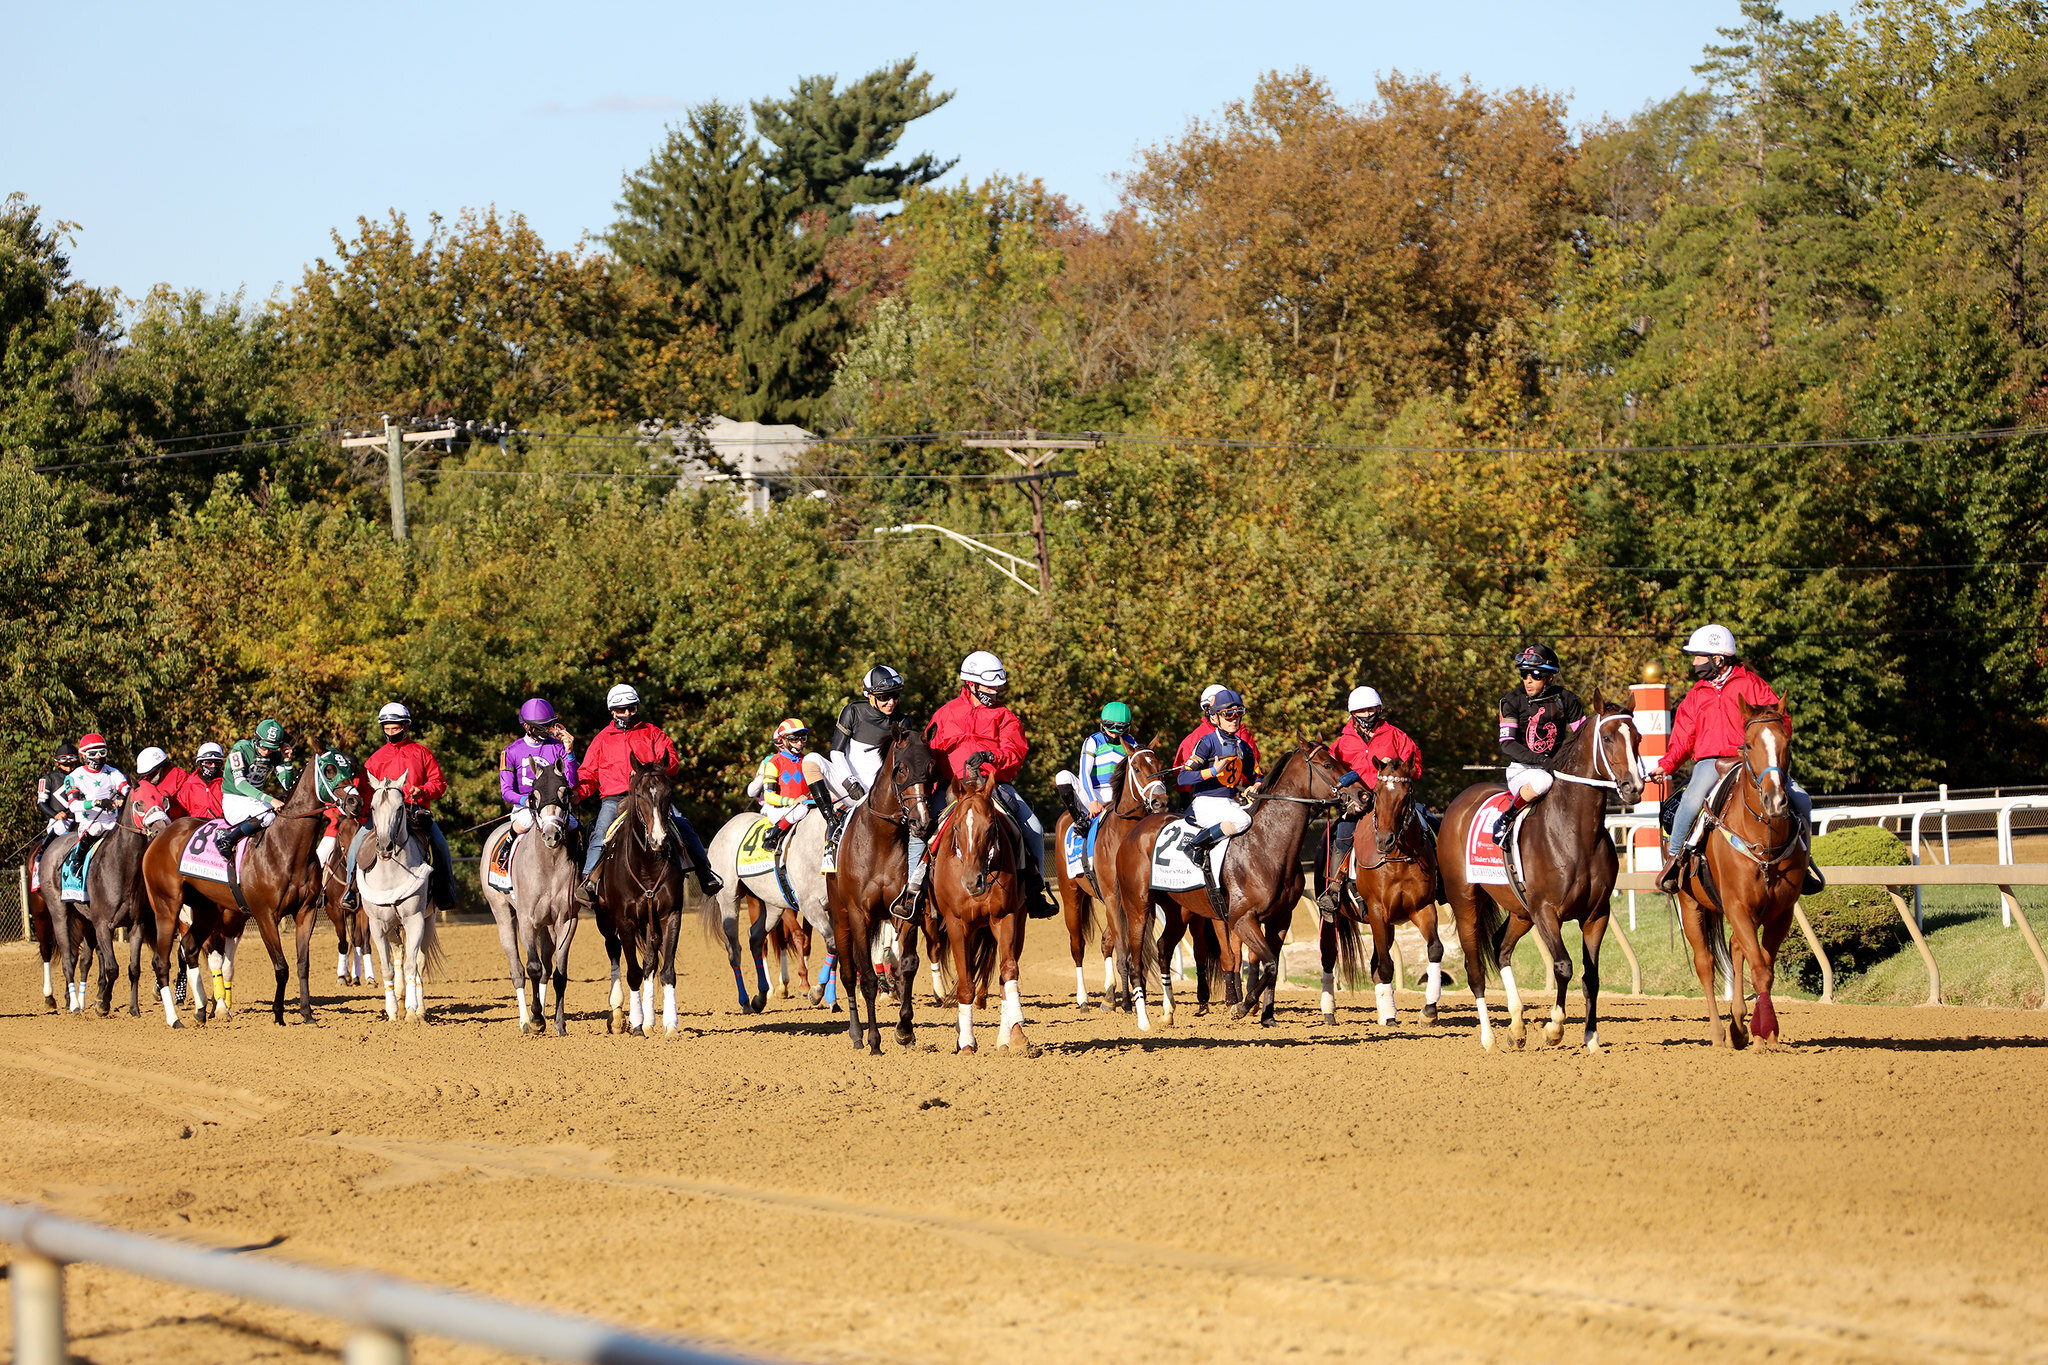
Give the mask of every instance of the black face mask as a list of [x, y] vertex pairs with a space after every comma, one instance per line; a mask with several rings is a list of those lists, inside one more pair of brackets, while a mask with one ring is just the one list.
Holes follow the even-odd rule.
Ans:
[[1691, 672], [1695, 679], [1701, 681], [1706, 681], [1714, 677], [1721, 671], [1722, 665], [1714, 658], [1709, 658], [1704, 663], [1695, 661], [1691, 665]]

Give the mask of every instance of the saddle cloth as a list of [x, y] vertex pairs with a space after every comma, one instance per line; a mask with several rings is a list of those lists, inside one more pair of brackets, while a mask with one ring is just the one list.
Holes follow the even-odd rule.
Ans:
[[1067, 874], [1071, 878], [1080, 878], [1088, 874], [1094, 863], [1096, 841], [1100, 826], [1100, 819], [1089, 822], [1085, 836], [1081, 832], [1079, 825], [1070, 825], [1065, 838], [1063, 849]]
[[775, 817], [763, 815], [755, 819], [742, 838], [736, 854], [736, 873], [743, 878], [765, 875], [773, 871], [777, 861], [776, 850], [764, 846], [763, 839], [775, 822]]
[[[1466, 832], [1465, 865], [1467, 882], [1471, 884], [1510, 885], [1503, 849], [1494, 842], [1491, 833], [1493, 824], [1510, 803], [1512, 795], [1504, 790], [1487, 797], [1474, 813]], [[1528, 815], [1526, 807], [1517, 818], [1509, 843], [1518, 847], [1519, 828]]]
[[[179, 871], [183, 875], [225, 883], [229, 880], [228, 868], [214, 841], [216, 835], [230, 826], [226, 820], [215, 819], [202, 822], [189, 835], [179, 857]], [[260, 833], [239, 841], [235, 848], [236, 859], [235, 872], [238, 880], [251, 843], [261, 837]]]
[[100, 850], [100, 844], [96, 843], [87, 849], [83, 866], [74, 874], [71, 858], [67, 855], [59, 866], [60, 900], [84, 904], [87, 900], [86, 886], [92, 863]]
[[[1169, 822], [1160, 829], [1153, 846], [1150, 873], [1151, 889], [1179, 892], [1202, 889], [1206, 884], [1201, 870], [1184, 848], [1185, 842], [1201, 831], [1201, 826], [1184, 818]], [[1219, 841], [1211, 850], [1211, 866], [1220, 882], [1228, 849], [1233, 840], [1234, 836]]]
[[517, 846], [526, 836], [522, 834], [501, 835], [497, 840], [486, 873], [488, 883], [493, 889], [509, 894], [513, 888], [511, 870], [514, 853]]

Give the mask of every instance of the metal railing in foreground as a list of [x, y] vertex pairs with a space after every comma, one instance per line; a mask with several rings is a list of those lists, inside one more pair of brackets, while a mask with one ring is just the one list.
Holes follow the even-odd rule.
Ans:
[[62, 1268], [69, 1263], [92, 1263], [151, 1278], [330, 1317], [351, 1324], [342, 1355], [346, 1365], [402, 1365], [408, 1358], [407, 1337], [421, 1333], [501, 1350], [513, 1356], [594, 1365], [744, 1365], [745, 1357], [711, 1352], [632, 1332], [616, 1325], [525, 1308], [515, 1304], [360, 1271], [333, 1271], [210, 1249], [166, 1239], [122, 1232], [67, 1218], [30, 1205], [0, 1204], [0, 1238], [15, 1248], [7, 1273], [13, 1301], [14, 1365], [66, 1365], [67, 1355]]

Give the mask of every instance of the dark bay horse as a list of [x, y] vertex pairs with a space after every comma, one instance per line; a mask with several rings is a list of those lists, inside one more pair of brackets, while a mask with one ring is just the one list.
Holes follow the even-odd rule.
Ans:
[[[1757, 995], [1751, 1031], [1758, 1044], [1767, 1044], [1779, 1033], [1771, 993], [1776, 957], [1791, 928], [1810, 854], [1799, 817], [1790, 802], [1785, 776], [1790, 748], [1788, 707], [1755, 707], [1738, 699], [1744, 722], [1744, 741], [1734, 766], [1739, 771], [1728, 780], [1730, 791], [1716, 812], [1703, 809], [1698, 817], [1708, 828], [1702, 848], [1707, 868], [1704, 882], [1695, 866], [1684, 873], [1678, 897], [1683, 927], [1705, 995], [1711, 1044], [1746, 1045], [1744, 968]], [[1728, 1031], [1723, 1032], [1714, 980], [1717, 966], [1734, 984]], [[1724, 917], [1738, 953], [1731, 962], [1724, 930]]]
[[1529, 808], [1520, 838], [1526, 901], [1512, 885], [1474, 884], [1468, 873], [1465, 847], [1477, 812], [1488, 798], [1505, 790], [1501, 783], [1478, 783], [1458, 795], [1444, 813], [1440, 846], [1444, 888], [1455, 917], [1479, 1019], [1481, 1047], [1491, 1049], [1492, 1033], [1485, 993], [1489, 964], [1499, 969], [1510, 1008], [1510, 1038], [1517, 1049], [1526, 1041], [1521, 999], [1511, 965], [1513, 947], [1532, 927], [1552, 960], [1557, 996], [1543, 1034], [1551, 1045], [1561, 1040], [1572, 967], [1561, 937], [1562, 922], [1575, 919], [1582, 925], [1587, 1050], [1598, 1051], [1598, 954], [1608, 921], [1619, 857], [1603, 826], [1607, 792], [1616, 792], [1625, 809], [1639, 800], [1645, 779], [1638, 733], [1629, 714], [1594, 698], [1589, 716], [1557, 750], [1552, 769], [1557, 785]]
[[43, 853], [41, 891], [51, 930], [52, 945], [67, 985], [67, 1001], [74, 1010], [84, 1007], [85, 978], [80, 962], [98, 956], [100, 978], [96, 1013], [108, 1017], [119, 967], [114, 945], [115, 930], [130, 928], [131, 1015], [139, 1016], [139, 983], [142, 934], [134, 927], [148, 905], [141, 878], [142, 855], [152, 837], [169, 822], [163, 798], [143, 798], [140, 789], [130, 789], [113, 828], [99, 840], [86, 870], [86, 902], [62, 902], [58, 871], [80, 839], [75, 832], [50, 841]]
[[[671, 1037], [678, 1031], [675, 998], [675, 952], [685, 896], [684, 876], [667, 815], [672, 787], [663, 763], [643, 763], [636, 757], [615, 828], [607, 834], [598, 869], [594, 916], [611, 964], [612, 986], [608, 1031], [643, 1036], [654, 1023], [654, 980], [658, 974], [663, 987], [662, 1026]], [[624, 956], [624, 996], [620, 991], [621, 952]], [[706, 907], [715, 907], [715, 900], [705, 897]]]
[[[282, 1026], [289, 966], [280, 940], [279, 923], [283, 917], [311, 907], [321, 893], [322, 876], [315, 854], [325, 823], [325, 805], [337, 795], [320, 774], [320, 754], [302, 770], [290, 794], [270, 827], [245, 839], [240, 884], [250, 911], [244, 916], [228, 883], [184, 875], [179, 869], [180, 855], [204, 822], [194, 816], [172, 821], [144, 853], [142, 874], [154, 920], [154, 964], [168, 1025], [180, 1026], [168, 981], [172, 947], [183, 927], [195, 1023], [204, 1023], [199, 967], [202, 946], [216, 938], [234, 939], [247, 919], [255, 919], [275, 971], [274, 1021]], [[303, 945], [301, 949], [300, 1006], [304, 1022], [313, 1022]]]
[[[1373, 795], [1374, 838], [1369, 849], [1362, 839], [1355, 845], [1353, 885], [1357, 903], [1374, 939], [1371, 963], [1379, 1022], [1385, 1026], [1397, 1022], [1392, 947], [1396, 922], [1405, 919], [1421, 933], [1427, 946], [1428, 978], [1422, 1022], [1435, 1024], [1440, 999], [1443, 946], [1439, 937], [1436, 893], [1438, 874], [1436, 842], [1427, 829], [1414, 797], [1415, 766], [1405, 760], [1375, 760]], [[1332, 938], [1341, 942], [1357, 926], [1341, 921], [1324, 927], [1323, 1009], [1326, 1022], [1335, 1022], [1330, 986]], [[1343, 954], [1348, 965], [1356, 960], [1355, 946]]]
[[[1257, 1001], [1261, 1007], [1260, 1024], [1270, 1026], [1274, 1019], [1274, 991], [1279, 975], [1279, 940], [1291, 918], [1304, 885], [1299, 862], [1313, 811], [1335, 805], [1354, 812], [1363, 809], [1363, 791], [1337, 786], [1344, 772], [1331, 761], [1327, 747], [1302, 745], [1284, 755], [1258, 791], [1249, 796], [1253, 809], [1250, 828], [1231, 839], [1216, 876], [1225, 894], [1225, 913], [1219, 917], [1204, 886], [1181, 892], [1152, 889], [1151, 866], [1159, 833], [1182, 816], [1170, 813], [1147, 815], [1119, 844], [1112, 875], [1127, 952], [1135, 963], [1151, 950], [1163, 962], [1191, 924], [1214, 920], [1226, 953], [1230, 937], [1250, 948], [1254, 956], [1242, 1001], [1230, 1011], [1232, 1020], [1243, 1017]], [[1144, 970], [1137, 970], [1130, 977], [1140, 1029], [1148, 1028], [1144, 1002]], [[1153, 905], [1165, 911], [1166, 925], [1155, 951], [1146, 945]], [[1172, 1024], [1173, 1004], [1170, 987], [1161, 976], [1164, 1023]]]
[[953, 784], [953, 799], [929, 848], [929, 898], [926, 919], [955, 995], [958, 1012], [958, 1053], [974, 1054], [973, 1012], [977, 998], [985, 998], [992, 975], [1001, 984], [1002, 1002], [997, 1044], [1004, 1049], [1017, 1042], [1031, 1057], [1039, 1054], [1024, 1036], [1018, 976], [1026, 922], [1018, 849], [996, 802], [992, 755], [978, 754], [969, 759], [965, 776]]
[[[1135, 749], [1117, 765], [1111, 784], [1116, 795], [1097, 820], [1093, 861], [1078, 877], [1067, 873], [1065, 854], [1067, 835], [1078, 821], [1073, 811], [1064, 812], [1056, 825], [1054, 843], [1057, 887], [1076, 975], [1076, 1004], [1086, 1007], [1088, 1000], [1083, 977], [1084, 958], [1099, 915], [1102, 921], [1101, 949], [1104, 959], [1104, 1007], [1115, 1009], [1118, 992], [1117, 952], [1120, 932], [1103, 886], [1115, 861], [1115, 849], [1139, 818], [1167, 809], [1168, 789], [1157, 753], [1164, 740], [1156, 739], [1150, 744]], [[1129, 998], [1127, 980], [1121, 994]]]
[[[919, 728], [899, 720], [882, 749], [873, 787], [847, 816], [837, 852], [837, 871], [829, 878], [827, 901], [839, 957], [851, 1039], [856, 1050], [865, 1042], [872, 1054], [881, 1054], [877, 999], [880, 985], [874, 962], [875, 948], [891, 918], [889, 909], [905, 885], [908, 873], [908, 837], [930, 837], [933, 770], [932, 755]], [[905, 924], [898, 936], [901, 953], [897, 975], [898, 1043], [913, 1043], [911, 992], [916, 970], [915, 925]], [[860, 1005], [865, 1000], [868, 1023], [864, 1031]]]

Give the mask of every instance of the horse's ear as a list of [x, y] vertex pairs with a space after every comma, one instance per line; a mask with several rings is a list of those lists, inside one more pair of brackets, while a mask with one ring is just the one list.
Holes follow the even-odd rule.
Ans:
[[1387, 772], [1401, 765], [1401, 761], [1384, 759], [1375, 756], [1373, 760], [1376, 770], [1383, 775]]
[[1746, 698], [1738, 696], [1736, 700], [1741, 715], [1746, 723], [1751, 720], [1765, 708], [1758, 708], [1751, 705]]
[[1792, 709], [1788, 701], [1782, 699], [1778, 704], [1777, 708], [1789, 725], [1792, 718]]
[[1411, 758], [1403, 761], [1403, 765], [1412, 780], [1420, 777], [1420, 767], [1419, 758]]

